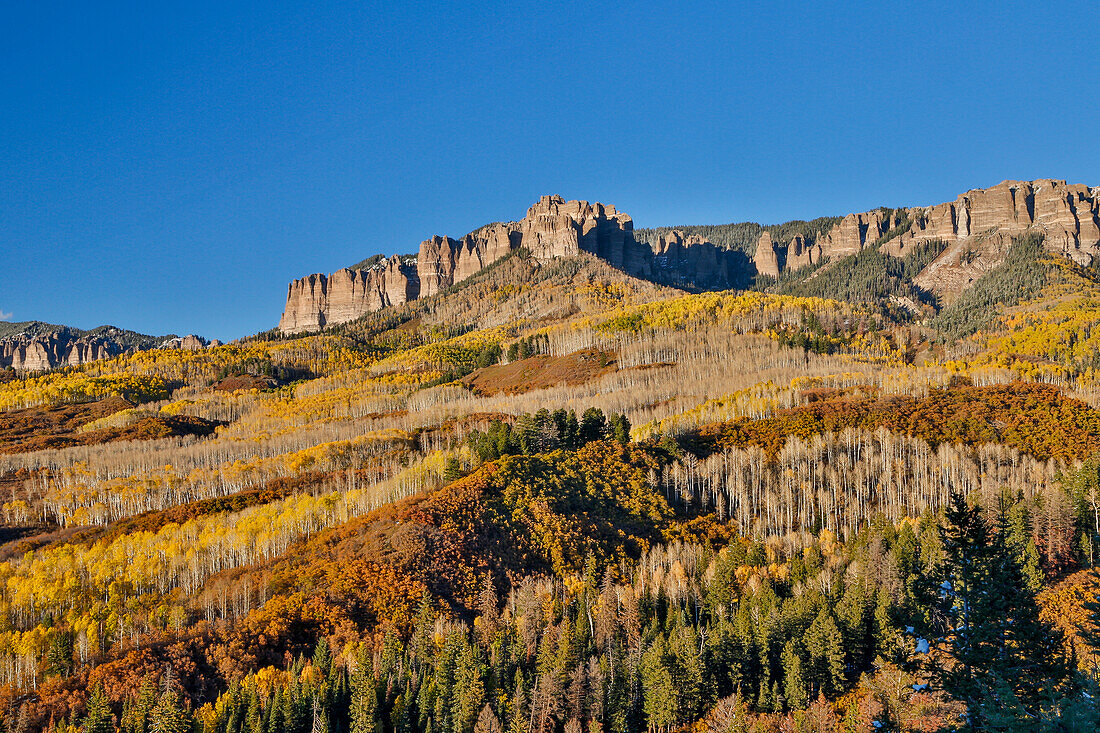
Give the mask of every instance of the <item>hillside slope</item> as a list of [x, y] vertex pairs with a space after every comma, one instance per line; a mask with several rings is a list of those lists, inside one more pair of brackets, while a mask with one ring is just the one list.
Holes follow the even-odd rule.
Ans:
[[[860, 258], [843, 292], [827, 266], [756, 289], [694, 292], [632, 276], [596, 252], [544, 257], [522, 246], [434, 291], [301, 336], [273, 331], [212, 348], [143, 350], [0, 383], [0, 712], [8, 728], [146, 731], [167, 721], [219, 732], [329, 729], [415, 733], [641, 731], [677, 728], [792, 730], [811, 725], [870, 732], [885, 719], [898, 730], [936, 730], [958, 721], [962, 703], [934, 675], [955, 652], [942, 583], [950, 581], [951, 508], [965, 495], [1004, 554], [981, 562], [1015, 578], [985, 585], [1018, 589], [1028, 597], [1100, 562], [1095, 489], [1100, 430], [1092, 339], [1099, 285], [1094, 273], [1024, 235], [1013, 254], [937, 317], [950, 318], [953, 337], [883, 305], [916, 292], [902, 288], [946, 251], [914, 244], [898, 258], [885, 240], [830, 262]], [[1009, 681], [1026, 714], [1050, 720], [1098, 714], [1071, 694], [1079, 681], [1055, 627], [1040, 626], [1047, 669]], [[1022, 294], [1001, 286], [1023, 270], [1033, 276]]]

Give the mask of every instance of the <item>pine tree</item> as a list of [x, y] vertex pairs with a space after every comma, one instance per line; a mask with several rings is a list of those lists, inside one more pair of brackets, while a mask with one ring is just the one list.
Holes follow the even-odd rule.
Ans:
[[318, 669], [324, 675], [328, 675], [333, 660], [327, 639], [323, 637], [316, 644], [314, 653], [312, 659], [312, 665]]
[[948, 650], [955, 663], [948, 668], [938, 663], [931, 670], [946, 691], [967, 705], [970, 726], [978, 731], [1011, 719], [1020, 723], [1045, 719], [1057, 714], [1051, 705], [1073, 687], [1073, 671], [1065, 655], [1061, 631], [1040, 619], [1038, 606], [1022, 569], [1018, 552], [1010, 544], [1010, 529], [1006, 512], [1001, 511], [996, 530], [991, 533], [978, 507], [969, 507], [961, 496], [955, 495], [946, 513], [942, 534], [945, 556], [942, 606]]
[[58, 631], [52, 638], [46, 658], [45, 675], [66, 676], [71, 673], [73, 661], [74, 637], [71, 631]]
[[804, 646], [810, 658], [808, 677], [816, 693], [822, 693], [828, 696], [836, 696], [844, 690], [845, 670], [843, 639], [841, 633], [827, 607], [823, 607], [807, 631], [804, 640]]
[[463, 476], [461, 465], [456, 457], [452, 456], [447, 459], [442, 478], [445, 483], [450, 483], [457, 480]]
[[522, 671], [517, 668], [513, 685], [513, 693], [507, 708], [508, 733], [528, 733], [529, 711]]
[[788, 706], [794, 710], [804, 709], [808, 703], [808, 698], [806, 692], [806, 684], [803, 671], [803, 663], [795, 643], [792, 639], [784, 645], [781, 660], [784, 675], [783, 684], [783, 693]]
[[607, 425], [604, 413], [599, 408], [589, 408], [583, 413], [579, 427], [579, 442], [582, 445], [605, 438], [607, 434]]
[[468, 642], [463, 635], [461, 650], [457, 658], [455, 668], [454, 693], [452, 711], [452, 719], [455, 733], [471, 733], [478, 718], [479, 713], [485, 702], [485, 686], [484, 682], [485, 666], [481, 659], [478, 647]]
[[486, 704], [482, 709], [477, 719], [477, 721], [473, 729], [473, 733], [504, 733], [499, 720], [493, 711], [490, 705]]
[[707, 697], [706, 682], [706, 672], [700, 650], [699, 638], [694, 626], [688, 625], [675, 630], [670, 637], [670, 651], [674, 659], [673, 673], [677, 702], [677, 717], [679, 721], [694, 721], [701, 715], [703, 705]]
[[263, 733], [263, 725], [262, 712], [259, 695], [255, 689], [251, 689], [248, 695], [248, 706], [245, 721], [245, 729], [246, 733]]
[[87, 707], [87, 714], [81, 727], [82, 733], [113, 733], [114, 727], [113, 714], [101, 683], [97, 683], [93, 688], [92, 693], [88, 700]]
[[643, 706], [650, 731], [667, 730], [677, 722], [677, 693], [671, 670], [673, 662], [663, 635], [659, 633], [642, 656], [640, 668], [641, 684], [643, 695]]
[[151, 714], [150, 733], [189, 733], [192, 723], [191, 716], [182, 703], [179, 695], [169, 679], [169, 683]]
[[350, 733], [379, 733], [381, 727], [377, 710], [377, 691], [367, 647], [364, 643], [361, 647], [358, 657], [355, 672], [351, 678]]
[[121, 728], [123, 733], [148, 733], [150, 722], [150, 718], [156, 705], [156, 683], [146, 678], [142, 682], [138, 692], [138, 696], [129, 704], [127, 710], [123, 711]]

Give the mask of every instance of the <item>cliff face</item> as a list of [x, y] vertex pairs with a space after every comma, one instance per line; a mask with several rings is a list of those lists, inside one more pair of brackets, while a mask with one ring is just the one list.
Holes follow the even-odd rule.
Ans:
[[69, 339], [58, 333], [44, 336], [17, 336], [0, 339], [0, 366], [13, 368], [18, 371], [40, 371], [60, 366], [75, 366], [86, 362], [117, 355], [122, 350], [113, 348], [111, 344], [95, 338]]
[[953, 201], [932, 206], [895, 210], [882, 209], [849, 215], [810, 245], [797, 236], [789, 245], [778, 246], [765, 231], [759, 240], [753, 261], [757, 274], [775, 277], [781, 273], [861, 251], [890, 233], [890, 238], [881, 246], [886, 253], [901, 257], [916, 244], [935, 239], [945, 240], [949, 246], [915, 281], [932, 292], [950, 297], [1003, 259], [1012, 237], [1032, 230], [1045, 234], [1044, 246], [1081, 264], [1090, 264], [1100, 251], [1100, 189], [1079, 185], [1067, 185], [1065, 181], [1045, 179], [1033, 181], [1005, 181], [994, 187], [969, 191]]
[[674, 230], [667, 235], [659, 237], [652, 247], [632, 241], [628, 250], [637, 253], [631, 260], [634, 265], [620, 268], [634, 275], [665, 284], [697, 290], [726, 289], [736, 287], [746, 287], [750, 284], [751, 270], [750, 260], [741, 252], [719, 247], [698, 235], [685, 235], [682, 231]]
[[620, 269], [626, 269], [628, 265], [641, 266], [629, 250], [629, 243], [633, 243], [633, 224], [630, 217], [611, 206], [583, 201], [565, 201], [561, 196], [544, 196], [530, 208], [523, 220], [488, 225], [458, 240], [437, 236], [422, 243], [417, 261], [417, 269], [420, 274], [422, 297], [431, 296], [470, 276], [516, 249], [525, 247], [537, 259], [574, 256], [583, 251], [598, 255]]
[[[7, 334], [0, 338], [0, 368], [11, 368], [17, 371], [38, 371], [67, 366], [76, 366], [92, 361], [113, 357], [123, 353], [150, 348], [179, 348], [193, 350], [206, 348], [208, 344], [204, 339], [194, 335], [162, 339], [108, 326], [89, 331], [38, 322], [8, 324]], [[219, 345], [216, 340], [208, 345]]]
[[381, 308], [440, 293], [522, 246], [538, 259], [573, 256], [581, 252], [592, 253], [630, 275], [688, 289], [705, 290], [747, 287], [757, 275], [773, 277], [855, 253], [884, 239], [883, 250], [898, 257], [920, 242], [943, 238], [950, 246], [918, 279], [918, 284], [940, 294], [956, 291], [1002, 259], [1010, 237], [1033, 229], [1046, 233], [1046, 247], [1087, 265], [1100, 253], [1100, 190], [1050, 179], [1030, 182], [1006, 181], [992, 188], [969, 191], [955, 201], [924, 208], [884, 209], [849, 214], [827, 231], [793, 237], [789, 242], [776, 242], [767, 229], [759, 237], [753, 258], [674, 229], [651, 244], [636, 241], [631, 217], [612, 206], [543, 195], [519, 221], [492, 224], [457, 239], [438, 235], [421, 243], [417, 258], [389, 258], [366, 270], [342, 270], [330, 276], [312, 275], [291, 283], [280, 328], [284, 332], [315, 331], [327, 325], [349, 321]]
[[725, 250], [696, 236], [688, 237], [675, 231], [652, 247], [634, 239], [632, 218], [612, 206], [584, 201], [567, 201], [559, 196], [542, 196], [519, 221], [489, 224], [458, 239], [438, 235], [422, 242], [416, 260], [391, 258], [363, 271], [344, 269], [330, 276], [315, 274], [295, 281], [289, 285], [286, 306], [278, 328], [286, 333], [320, 330], [327, 325], [343, 323], [384, 307], [436, 294], [465, 279], [517, 249], [526, 248], [534, 258], [543, 260], [573, 256], [585, 251], [632, 275], [692, 289], [714, 289], [745, 285], [751, 270], [744, 254]]
[[293, 333], [318, 330], [327, 325], [349, 321], [369, 312], [418, 298], [420, 291], [420, 284], [415, 263], [395, 256], [376, 264], [367, 270], [342, 269], [329, 276], [317, 273], [295, 281], [289, 285], [286, 306], [278, 328], [285, 333]]

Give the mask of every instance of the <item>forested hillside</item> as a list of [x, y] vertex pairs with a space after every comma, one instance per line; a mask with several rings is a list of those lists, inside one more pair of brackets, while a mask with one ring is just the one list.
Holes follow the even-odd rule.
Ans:
[[[929, 240], [897, 257], [876, 246], [756, 290], [690, 294], [626, 276], [590, 254], [541, 261], [518, 249], [456, 285], [309, 336], [269, 333], [200, 351], [150, 350], [0, 382], [0, 715], [6, 730], [67, 732], [632, 733], [783, 731], [1092, 730], [1100, 726], [1096, 673], [1100, 620], [1094, 607], [1100, 556], [1100, 394], [1096, 386], [1100, 285], [1093, 271], [1046, 254], [1034, 239], [1019, 238], [1005, 261], [948, 307], [913, 282], [945, 248]], [[825, 230], [836, 222], [819, 220], [771, 232], [776, 242]], [[704, 234], [741, 249], [753, 232], [735, 224]]]

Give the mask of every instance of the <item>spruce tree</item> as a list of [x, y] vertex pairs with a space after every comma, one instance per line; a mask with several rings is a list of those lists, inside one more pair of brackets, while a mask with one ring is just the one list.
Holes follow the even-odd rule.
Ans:
[[485, 666], [481, 659], [478, 647], [470, 642], [463, 636], [461, 649], [456, 659], [452, 714], [452, 719], [455, 733], [471, 733], [476, 723], [481, 709], [485, 703], [485, 686], [484, 682]]
[[351, 677], [351, 697], [349, 713], [350, 719], [350, 733], [379, 733], [381, 728], [377, 710], [377, 690], [367, 646], [363, 644], [358, 655], [355, 673]]
[[183, 705], [178, 692], [169, 684], [151, 714], [150, 733], [190, 733], [192, 722], [190, 714]]
[[843, 692], [845, 681], [845, 666], [843, 638], [837, 625], [827, 607], [823, 607], [804, 636], [804, 646], [809, 656], [809, 679], [816, 693], [821, 693], [827, 696], [835, 696]]
[[131, 709], [133, 714], [133, 726], [127, 733], [147, 733], [150, 729], [152, 712], [156, 705], [158, 697], [156, 683], [151, 679], [147, 678], [143, 682], [134, 705]]
[[781, 658], [781, 664], [784, 676], [783, 685], [783, 694], [789, 708], [796, 710], [804, 709], [808, 703], [802, 659], [793, 640], [790, 640], [784, 646]]
[[969, 725], [976, 730], [994, 729], [1009, 725], [1031, 724], [1057, 716], [1055, 702], [1073, 689], [1074, 674], [1064, 649], [1062, 632], [1039, 618], [1039, 609], [1020, 562], [1020, 555], [1010, 543], [1011, 531], [1006, 511], [1001, 511], [995, 531], [990, 530], [978, 507], [969, 507], [963, 497], [956, 494], [947, 510], [941, 532], [945, 556], [941, 600], [944, 636], [953, 664], [931, 663], [931, 672], [946, 691], [967, 705]]
[[87, 714], [81, 727], [82, 733], [114, 733], [113, 714], [101, 683], [97, 683], [94, 687], [87, 703]]

